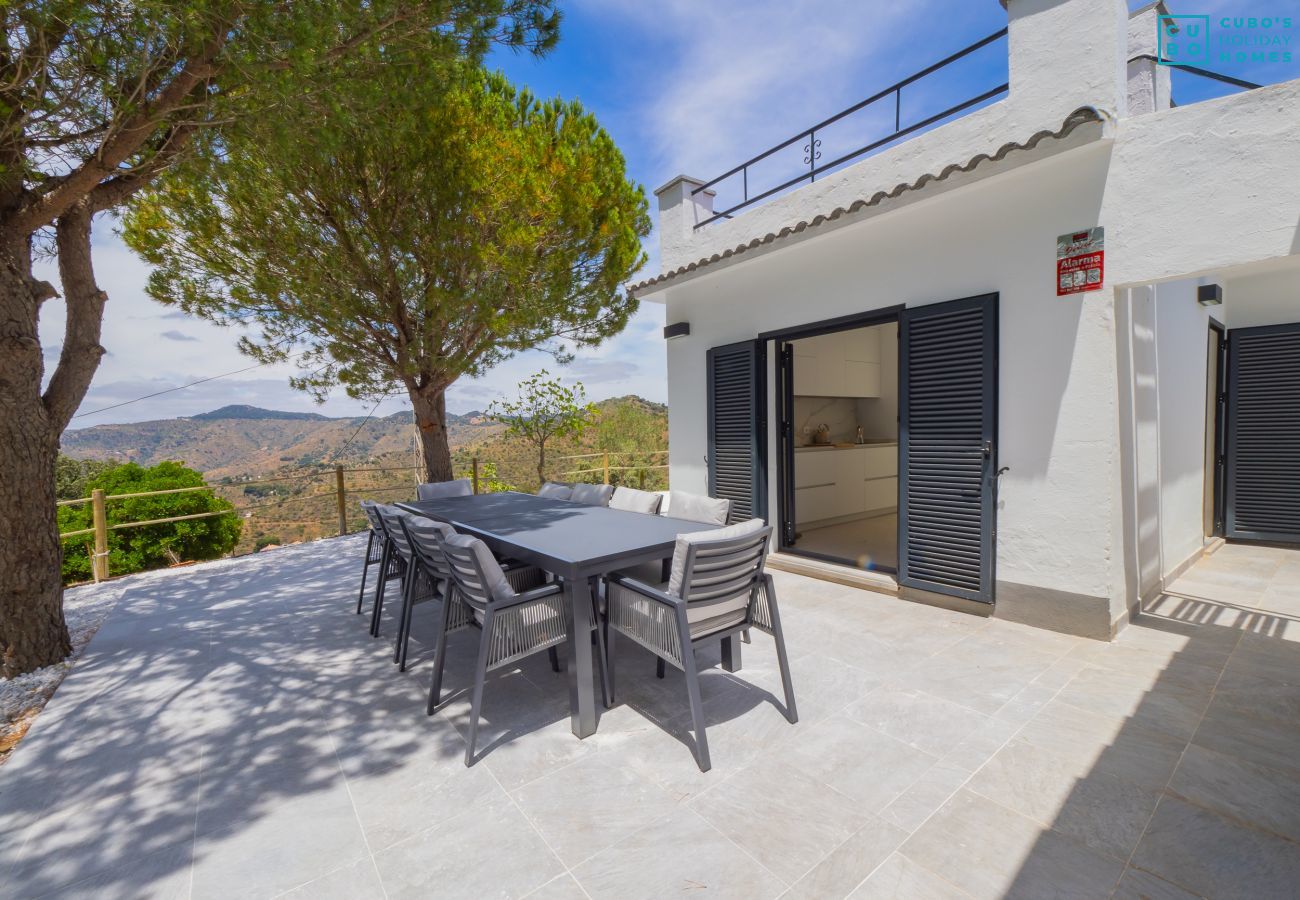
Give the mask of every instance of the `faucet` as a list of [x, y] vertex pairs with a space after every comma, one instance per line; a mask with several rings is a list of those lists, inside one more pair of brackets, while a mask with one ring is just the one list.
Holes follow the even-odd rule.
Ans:
[[860, 445], [865, 443], [863, 427], [859, 425], [856, 430], [856, 443]]

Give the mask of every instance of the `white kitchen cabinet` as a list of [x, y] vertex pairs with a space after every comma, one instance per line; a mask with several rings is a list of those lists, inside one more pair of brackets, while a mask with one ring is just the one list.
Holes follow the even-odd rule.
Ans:
[[846, 396], [857, 397], [880, 397], [881, 372], [879, 363], [853, 360], [844, 360], [845, 379], [844, 392]]
[[864, 481], [865, 510], [871, 512], [893, 508], [897, 506], [898, 498], [898, 483], [896, 477], [868, 479]]
[[803, 523], [844, 518], [891, 509], [897, 506], [897, 444], [836, 449], [803, 451], [795, 453], [795, 484], [796, 522]]
[[802, 339], [794, 342], [794, 393], [799, 396], [854, 397], [880, 397], [880, 362], [879, 333], [874, 329], [860, 329]]

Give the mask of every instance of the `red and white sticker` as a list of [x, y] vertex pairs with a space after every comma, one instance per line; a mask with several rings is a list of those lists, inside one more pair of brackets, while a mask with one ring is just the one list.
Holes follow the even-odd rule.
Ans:
[[1057, 296], [1064, 296], [1076, 293], [1101, 289], [1104, 278], [1104, 228], [1099, 226], [1082, 231], [1060, 236], [1057, 240]]

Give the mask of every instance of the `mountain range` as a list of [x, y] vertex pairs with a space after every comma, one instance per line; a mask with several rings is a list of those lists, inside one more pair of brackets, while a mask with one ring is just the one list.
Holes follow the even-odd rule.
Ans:
[[[414, 438], [412, 413], [407, 410], [384, 417], [328, 417], [320, 414], [263, 409], [245, 405], [233, 405], [189, 417], [97, 426], [64, 432], [61, 451], [72, 457], [135, 462], [146, 467], [162, 460], [178, 460], [212, 478], [262, 474], [278, 470], [324, 463], [354, 465], [383, 457], [412, 459]], [[453, 450], [468, 447], [500, 435], [504, 426], [486, 419], [480, 411], [463, 415], [447, 414], [448, 438]]]

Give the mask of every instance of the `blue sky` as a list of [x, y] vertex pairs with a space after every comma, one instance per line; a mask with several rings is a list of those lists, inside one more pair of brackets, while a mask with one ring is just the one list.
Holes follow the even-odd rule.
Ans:
[[[542, 60], [501, 50], [488, 63], [540, 95], [576, 98], [593, 111], [624, 152], [630, 177], [651, 191], [679, 172], [709, 179], [767, 147], [1006, 25], [998, 0], [808, 0], [573, 0], [563, 4], [565, 18], [559, 47]], [[100, 219], [95, 232], [96, 274], [110, 297], [105, 324], [105, 358], [74, 427], [190, 415], [233, 402], [341, 416], [370, 413], [372, 405], [337, 394], [321, 406], [287, 386], [291, 366], [266, 366], [98, 414], [91, 411], [153, 392], [253, 365], [234, 348], [239, 334], [161, 307], [143, 294], [147, 268], [122, 245], [109, 218]], [[560, 368], [544, 353], [524, 353], [475, 381], [463, 380], [449, 391], [448, 408], [456, 413], [479, 409], [496, 396], [511, 396], [518, 381], [543, 367], [584, 384], [592, 399], [634, 393], [659, 401], [666, 400], [661, 306], [645, 303], [625, 332]], [[914, 120], [1006, 80], [1005, 42], [998, 42], [942, 78], [904, 94], [903, 118]], [[1276, 4], [1222, 0], [1194, 3], [1171, 3], [1175, 13], [1221, 15], [1277, 14]], [[1300, 76], [1300, 60], [1288, 66], [1256, 67], [1216, 63], [1209, 68], [1265, 83]], [[63, 330], [62, 306], [51, 300], [41, 326], [50, 367]], [[1184, 103], [1227, 90], [1180, 73], [1175, 78], [1175, 99]], [[827, 136], [826, 159], [862, 140], [866, 116]], [[403, 397], [380, 403], [374, 415], [387, 415], [409, 407]], [[655, 235], [646, 242], [651, 261], [639, 278], [658, 271]], [[43, 276], [57, 281], [47, 265]]]

